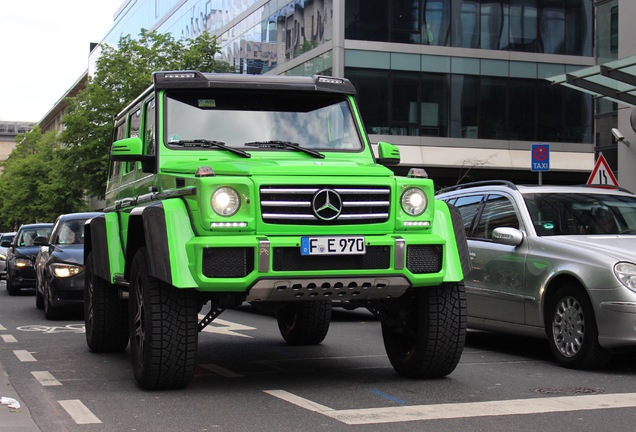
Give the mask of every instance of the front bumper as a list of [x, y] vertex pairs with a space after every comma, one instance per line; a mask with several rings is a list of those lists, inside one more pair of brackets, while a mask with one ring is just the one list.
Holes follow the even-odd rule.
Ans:
[[74, 276], [62, 278], [51, 276], [48, 281], [50, 289], [50, 301], [52, 306], [57, 307], [64, 307], [79, 306], [83, 305], [84, 297], [84, 272]]
[[[195, 258], [189, 260], [188, 276], [193, 278], [197, 290], [205, 292], [249, 292], [249, 299], [265, 301], [298, 300], [329, 296], [344, 300], [398, 297], [411, 286], [437, 286], [446, 281], [449, 265], [459, 266], [455, 248], [449, 248], [442, 237], [432, 234], [412, 234], [406, 235], [365, 235], [366, 255], [303, 256], [300, 252], [301, 236], [252, 236], [194, 237], [186, 245], [187, 256]], [[178, 284], [182, 268], [172, 272], [173, 284], [179, 287], [190, 287]], [[173, 271], [179, 260], [172, 259], [171, 263]]]
[[25, 288], [30, 287], [35, 288], [36, 284], [36, 274], [35, 270], [33, 266], [27, 266], [22, 268], [16, 267], [11, 274], [11, 283], [14, 287], [19, 288]]
[[593, 300], [599, 336], [599, 343], [604, 348], [612, 350], [617, 350], [625, 348], [636, 348], [636, 294], [622, 286], [615, 289], [605, 290], [594, 290], [589, 293]]

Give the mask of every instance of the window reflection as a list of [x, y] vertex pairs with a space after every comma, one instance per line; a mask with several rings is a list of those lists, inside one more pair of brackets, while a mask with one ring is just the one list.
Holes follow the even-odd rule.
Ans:
[[[166, 112], [167, 124], [165, 134], [168, 147], [171, 142], [205, 139], [224, 142], [227, 146], [240, 147], [249, 142], [278, 141], [287, 141], [296, 143], [303, 147], [321, 150], [360, 150], [362, 146], [354, 123], [346, 96], [342, 95], [312, 95], [293, 93], [275, 93], [247, 91], [243, 92], [218, 90], [213, 92], [173, 91], [168, 94]], [[176, 145], [175, 150], [184, 148]]]
[[587, 143], [592, 143], [592, 99], [589, 95], [573, 90], [551, 85], [548, 81], [525, 78], [499, 77], [480, 75], [448, 74], [345, 68], [345, 74], [358, 90], [359, 107], [368, 133], [388, 135], [432, 136], [478, 139]]
[[345, 38], [349, 39], [430, 45], [532, 52], [542, 52], [552, 54], [592, 55], [592, 2], [587, 0], [399, 0], [388, 2], [381, 0], [346, 0], [345, 5]]

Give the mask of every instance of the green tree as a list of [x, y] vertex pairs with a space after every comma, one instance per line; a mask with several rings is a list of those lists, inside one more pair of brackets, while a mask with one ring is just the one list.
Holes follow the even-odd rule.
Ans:
[[108, 160], [113, 128], [113, 119], [122, 109], [151, 84], [151, 76], [153, 71], [195, 69], [204, 72], [227, 72], [232, 70], [227, 63], [216, 61], [215, 56], [220, 52], [215, 37], [205, 33], [193, 39], [176, 41], [171, 35], [142, 30], [138, 39], [133, 39], [129, 35], [121, 37], [117, 48], [106, 45], [101, 46], [102, 52], [96, 63], [96, 71], [94, 76], [90, 78], [85, 88], [74, 97], [67, 99], [69, 108], [63, 120], [66, 127], [60, 137], [68, 153], [65, 157], [75, 162], [74, 166], [70, 167], [68, 174], [72, 182], [83, 185], [87, 194], [103, 198], [108, 170]]
[[46, 222], [52, 221], [60, 214], [78, 211], [85, 208], [82, 197], [81, 191], [69, 189], [66, 179], [66, 172], [67, 166], [61, 158], [64, 153], [60, 148], [59, 142], [54, 131], [42, 135], [40, 128], [36, 125], [33, 130], [16, 138], [16, 146], [7, 159], [3, 164], [3, 171], [0, 180], [0, 218], [3, 222], [3, 229], [14, 229], [23, 223]]

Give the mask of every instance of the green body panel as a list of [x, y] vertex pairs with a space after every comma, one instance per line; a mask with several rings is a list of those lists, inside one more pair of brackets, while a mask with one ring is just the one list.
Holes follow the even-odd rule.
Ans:
[[190, 225], [188, 214], [183, 201], [179, 199], [170, 199], [162, 201], [166, 219], [167, 236], [170, 246], [170, 261], [172, 277], [172, 285], [180, 287], [193, 287], [198, 285], [193, 275], [197, 273], [195, 269], [196, 261], [196, 256], [188, 245], [195, 237]]
[[111, 276], [110, 282], [113, 282], [114, 275], [124, 273], [125, 259], [120, 238], [121, 233], [120, 230], [120, 226], [116, 212], [105, 213], [107, 241], [108, 241], [108, 253]]

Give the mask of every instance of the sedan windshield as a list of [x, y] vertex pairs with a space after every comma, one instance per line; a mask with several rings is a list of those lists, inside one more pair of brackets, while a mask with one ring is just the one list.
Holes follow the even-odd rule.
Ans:
[[[346, 96], [337, 94], [317, 94], [293, 92], [244, 92], [216, 90], [188, 91], [173, 91], [167, 95], [166, 113], [167, 123], [167, 145], [172, 148], [181, 148], [176, 143], [194, 140], [210, 140], [223, 143], [229, 147], [243, 147], [248, 143], [250, 151], [294, 151], [293, 146], [271, 144], [282, 143], [293, 143], [299, 147], [313, 150], [328, 151], [359, 151], [362, 146]], [[218, 148], [211, 148], [212, 151], [223, 151]], [[253, 143], [261, 143], [256, 147]]]
[[607, 194], [561, 193], [544, 193], [540, 194], [524, 194], [524, 198], [538, 236], [561, 235], [614, 234], [636, 234], [636, 197]]

